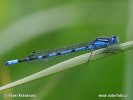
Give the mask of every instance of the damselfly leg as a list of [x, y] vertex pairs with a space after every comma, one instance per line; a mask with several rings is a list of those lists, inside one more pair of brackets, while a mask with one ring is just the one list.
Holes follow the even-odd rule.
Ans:
[[96, 46], [92, 41], [91, 46], [92, 44], [92, 49], [91, 49], [89, 58], [88, 59], [87, 64], [90, 60], [93, 52], [96, 48]]

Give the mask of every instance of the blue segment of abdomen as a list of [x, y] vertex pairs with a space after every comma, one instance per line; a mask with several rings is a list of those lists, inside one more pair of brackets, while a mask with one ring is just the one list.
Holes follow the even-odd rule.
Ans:
[[58, 54], [56, 53], [51, 53], [53, 54], [49, 54], [49, 57], [56, 56]]
[[38, 56], [38, 59], [42, 59], [44, 57], [42, 56]]
[[61, 54], [66, 54], [71, 52], [73, 50], [65, 50], [67, 51], [62, 51]]
[[18, 62], [18, 60], [10, 60], [12, 61], [7, 61], [6, 64], [7, 65], [17, 64]]
[[85, 48], [87, 47], [82, 47], [80, 48], [76, 48], [75, 51], [79, 51], [87, 49]]

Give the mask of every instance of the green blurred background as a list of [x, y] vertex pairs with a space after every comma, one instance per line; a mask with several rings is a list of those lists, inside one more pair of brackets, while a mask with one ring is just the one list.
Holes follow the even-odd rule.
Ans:
[[[132, 27], [133, 18], [132, 9], [133, 4], [132, 0], [67, 0], [4, 0], [0, 2], [0, 87], [11, 82], [18, 80], [27, 76], [33, 74], [46, 68], [44, 63], [44, 66], [33, 66], [29, 64], [20, 64], [9, 67], [4, 66], [5, 61], [12, 59], [26, 57], [30, 52], [40, 50], [57, 48], [85, 41], [93, 40], [97, 37], [108, 37], [113, 35], [117, 35], [120, 39], [120, 43], [127, 41], [132, 40], [133, 35], [131, 33], [133, 32]], [[74, 68], [37, 80], [3, 91], [0, 95], [0, 100], [98, 100], [102, 99], [107, 100], [133, 100], [132, 93], [133, 93], [131, 84], [133, 79], [131, 73], [133, 63], [131, 59], [133, 58], [131, 51], [127, 52], [129, 53], [124, 53], [92, 62], [88, 64], [81, 65], [78, 67]], [[4, 94], [35, 94], [38, 96], [35, 98], [8, 98], [4, 97]], [[128, 98], [99, 98], [98, 95], [101, 94], [128, 94]]]

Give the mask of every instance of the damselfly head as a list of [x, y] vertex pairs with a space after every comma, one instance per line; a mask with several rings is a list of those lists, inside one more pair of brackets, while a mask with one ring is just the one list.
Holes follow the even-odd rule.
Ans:
[[114, 35], [114, 36], [111, 37], [111, 41], [114, 45], [115, 44], [119, 43], [119, 38], [118, 37]]

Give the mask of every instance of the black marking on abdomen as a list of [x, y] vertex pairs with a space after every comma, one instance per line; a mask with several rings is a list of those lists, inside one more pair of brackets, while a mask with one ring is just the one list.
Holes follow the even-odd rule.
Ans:
[[57, 55], [61, 55], [61, 52], [58, 52]]
[[75, 52], [77, 50], [73, 49], [71, 52]]
[[18, 62], [24, 62], [28, 60], [26, 59], [22, 59], [18, 60]]
[[45, 55], [43, 56], [41, 57], [43, 58], [48, 58], [49, 55]]

